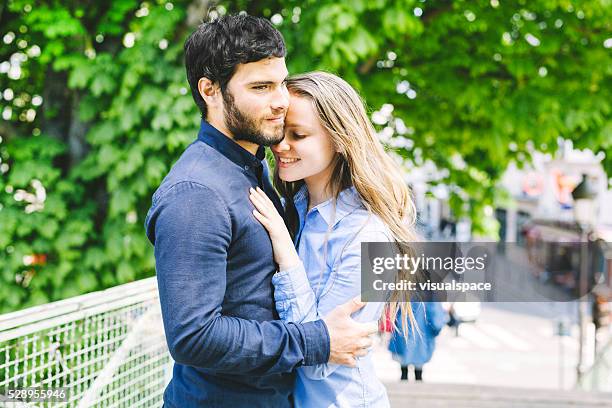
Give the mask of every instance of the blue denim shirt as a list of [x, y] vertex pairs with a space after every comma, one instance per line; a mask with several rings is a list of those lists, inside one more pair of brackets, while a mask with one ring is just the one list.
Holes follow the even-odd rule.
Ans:
[[291, 407], [296, 367], [325, 363], [329, 358], [329, 336], [322, 320], [302, 324], [280, 321], [274, 305], [272, 276], [276, 271], [270, 239], [265, 229], [252, 215], [253, 207], [248, 198], [249, 188], [260, 185], [281, 210], [280, 203], [269, 182], [267, 168], [262, 162], [263, 148], [254, 156], [206, 122], [203, 122], [197, 140], [188, 147], [155, 192], [145, 223], [148, 237], [155, 247], [156, 268], [164, 328], [170, 353], [175, 361], [172, 380], [164, 392], [164, 404], [169, 407]]
[[[293, 198], [299, 217], [300, 225], [296, 238], [298, 253], [303, 263], [295, 267], [275, 274], [273, 278], [276, 306], [282, 320], [289, 322], [309, 322], [324, 316], [337, 306], [346, 302], [360, 294], [361, 286], [361, 242], [389, 242], [392, 234], [380, 219], [366, 210], [356, 189], [352, 187], [341, 192], [335, 205], [332, 199], [320, 204], [307, 211], [308, 193], [305, 185]], [[327, 364], [299, 368], [295, 392], [295, 404], [297, 408], [304, 407], [389, 407], [385, 386], [376, 377], [371, 353], [358, 359], [356, 368]], [[352, 316], [355, 320], [363, 322], [375, 321], [380, 318], [384, 304], [371, 302]]]

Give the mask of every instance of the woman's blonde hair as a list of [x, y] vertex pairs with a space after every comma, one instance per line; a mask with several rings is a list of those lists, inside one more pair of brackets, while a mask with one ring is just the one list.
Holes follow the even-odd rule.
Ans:
[[[311, 72], [290, 77], [287, 82], [287, 87], [291, 95], [310, 99], [322, 125], [330, 135], [333, 145], [337, 152], [332, 164], [332, 175], [328, 188], [335, 200], [341, 191], [351, 186], [355, 187], [368, 211], [378, 216], [390, 231], [401, 252], [409, 251], [406, 246], [399, 243], [413, 242], [417, 239], [414, 227], [416, 218], [416, 209], [409, 189], [403, 178], [400, 168], [385, 151], [377, 137], [376, 132], [368, 117], [363, 101], [359, 95], [347, 82], [335, 75], [324, 72]], [[387, 312], [394, 327], [397, 313], [401, 311], [401, 325], [407, 339], [408, 319], [414, 330], [416, 325], [409, 298], [403, 291], [394, 291], [390, 295], [385, 307]], [[274, 178], [275, 186], [286, 201], [287, 224], [292, 235], [297, 231], [298, 225], [297, 213], [293, 201], [293, 197], [303, 184], [303, 180], [295, 182], [285, 182], [279, 179], [277, 167]], [[396, 281], [403, 279], [413, 280], [408, 271], [398, 270]]]

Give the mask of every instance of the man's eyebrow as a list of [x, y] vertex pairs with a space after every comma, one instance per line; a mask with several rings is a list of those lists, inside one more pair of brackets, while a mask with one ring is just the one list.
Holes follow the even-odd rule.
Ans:
[[[269, 81], [256, 81], [250, 82], [247, 84], [248, 86], [259, 85], [273, 85], [277, 83], [277, 82], [267, 80]], [[280, 83], [284, 83], [287, 81], [288, 77], [287, 77], [280, 81]]]

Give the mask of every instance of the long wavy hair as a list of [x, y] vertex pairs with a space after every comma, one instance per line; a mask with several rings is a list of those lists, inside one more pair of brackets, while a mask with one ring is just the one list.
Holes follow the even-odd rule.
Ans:
[[[317, 71], [289, 77], [287, 87], [291, 95], [307, 98], [311, 101], [321, 123], [331, 138], [332, 143], [337, 152], [332, 163], [332, 176], [327, 187], [336, 201], [341, 191], [353, 185], [361, 197], [363, 204], [370, 213], [378, 216], [390, 231], [400, 253], [410, 253], [410, 247], [401, 244], [418, 240], [415, 230], [416, 210], [409, 188], [403, 178], [401, 169], [384, 150], [368, 117], [363, 100], [359, 95], [347, 82], [335, 75]], [[394, 328], [397, 314], [401, 313], [401, 324], [404, 335], [408, 339], [408, 319], [412, 328], [418, 331], [408, 296], [404, 291], [394, 291], [389, 294], [385, 307], [384, 319], [388, 315]], [[274, 176], [275, 187], [286, 200], [286, 210], [287, 224], [292, 235], [297, 232], [299, 221], [293, 198], [305, 181], [286, 182], [280, 179], [277, 166]], [[414, 279], [407, 270], [398, 270], [395, 281]]]

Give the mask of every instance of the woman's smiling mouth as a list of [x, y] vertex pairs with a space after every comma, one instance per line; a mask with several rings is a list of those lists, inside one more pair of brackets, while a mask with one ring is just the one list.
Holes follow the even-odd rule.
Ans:
[[278, 160], [279, 167], [287, 167], [301, 160], [298, 158], [289, 158], [279, 157]]

